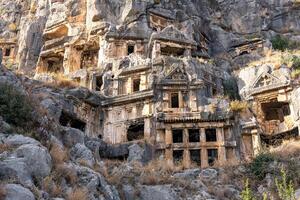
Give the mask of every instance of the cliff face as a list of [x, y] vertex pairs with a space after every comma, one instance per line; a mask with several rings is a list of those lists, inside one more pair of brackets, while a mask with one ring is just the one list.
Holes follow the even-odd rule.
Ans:
[[[300, 0], [51, 0], [0, 0], [0, 181], [0, 200], [4, 195], [6, 200], [31, 199], [57, 200], [62, 198], [67, 200], [88, 199], [96, 200], [109, 199], [113, 200], [124, 199], [240, 199], [244, 179], [253, 175], [253, 171], [246, 165], [235, 166], [244, 161], [250, 161], [265, 149], [261, 147], [276, 145], [286, 139], [299, 138], [300, 120], [300, 55], [299, 51], [300, 37]], [[261, 197], [265, 192], [272, 200], [278, 197], [272, 191], [275, 187], [273, 183], [283, 165], [292, 175], [295, 187], [299, 187], [299, 140], [287, 145], [291, 150], [283, 153], [285, 157], [294, 156], [293, 165], [285, 158], [262, 157], [263, 169], [254, 169], [261, 179], [255, 193]]]
[[202, 1], [200, 2], [191, 0], [187, 1], [123, 1], [86, 0], [70, 1], [45, 1], [47, 0], [31, 1], [1, 1], [1, 38], [4, 40], [14, 40], [19, 48], [16, 52], [17, 58], [15, 61], [21, 71], [34, 73], [41, 47], [43, 46], [45, 40], [42, 36], [46, 28], [51, 26], [60, 22], [67, 22], [71, 23], [74, 30], [68, 34], [79, 37], [83, 34], [88, 34], [96, 23], [100, 21], [109, 23], [113, 27], [119, 28], [129, 26], [144, 16], [149, 9], [154, 8], [163, 8], [166, 10], [161, 10], [161, 14], [175, 13], [176, 20], [184, 23], [182, 29], [186, 32], [193, 32], [193, 34], [186, 34], [198, 42], [201, 40], [200, 33], [204, 33], [209, 41], [209, 49], [210, 55], [215, 56], [222, 54], [227, 60], [231, 58], [228, 54], [232, 48], [248, 42], [253, 38], [259, 38], [269, 40], [277, 34], [285, 35], [292, 40], [299, 40], [299, 33], [300, 29], [299, 20], [299, 2], [292, 0], [282, 0], [262, 1], [258, 0], [244, 1], [224, 0]]

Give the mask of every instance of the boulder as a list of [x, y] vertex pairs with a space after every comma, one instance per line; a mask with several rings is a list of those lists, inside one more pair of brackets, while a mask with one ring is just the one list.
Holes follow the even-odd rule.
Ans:
[[83, 144], [84, 144], [84, 133], [81, 131], [80, 130], [69, 127], [63, 127], [62, 135], [62, 139], [63, 143], [66, 147], [71, 148], [78, 143]]
[[77, 172], [78, 180], [79, 185], [83, 186], [87, 188], [90, 194], [95, 193], [97, 193], [99, 189], [104, 193], [105, 199], [110, 200], [120, 200], [120, 198], [118, 192], [115, 188], [115, 187], [110, 185], [106, 182], [104, 177], [100, 174], [94, 171], [87, 167], [75, 166]]
[[17, 158], [18, 157], [26, 158], [25, 159], [25, 163], [27, 164], [28, 170], [32, 175], [33, 176], [37, 178], [49, 176], [52, 166], [51, 156], [50, 155], [48, 151], [45, 147], [38, 146], [30, 144], [26, 144], [19, 147], [16, 151]]
[[201, 171], [202, 170], [197, 168], [195, 169], [189, 169], [179, 173], [174, 174], [174, 177], [179, 178], [189, 179], [193, 179], [199, 176], [199, 175]]
[[25, 188], [20, 185], [16, 184], [6, 184], [5, 187], [6, 195], [4, 200], [35, 200], [35, 198], [33, 194], [29, 189]]
[[71, 150], [71, 152], [70, 150], [71, 158], [77, 161], [78, 162], [85, 162], [89, 167], [93, 167], [94, 163], [95, 165], [95, 160], [93, 154], [90, 149], [88, 149], [85, 145], [77, 143]]
[[9, 135], [8, 137], [4, 139], [4, 143], [9, 144], [7, 145], [18, 146], [28, 144], [38, 145], [41, 143], [36, 140], [32, 138], [23, 136], [24, 135]]
[[124, 196], [125, 200], [130, 200], [135, 199], [135, 193], [136, 191], [134, 187], [130, 185], [123, 185], [122, 189]]
[[211, 181], [217, 178], [218, 174], [217, 170], [209, 168], [207, 169], [202, 170], [199, 176], [201, 180], [206, 181]]
[[26, 163], [24, 158], [10, 158], [3, 161], [0, 161], [0, 179], [1, 181], [10, 180], [15, 180], [25, 186], [29, 186], [29, 187], [33, 185], [33, 183], [30, 172], [28, 171], [28, 167]]
[[137, 144], [134, 144], [128, 147], [129, 151], [128, 162], [136, 161], [141, 162], [142, 162], [143, 157], [144, 153], [144, 149], [142, 148]]
[[150, 186], [142, 185], [140, 189], [140, 198], [143, 200], [154, 200], [152, 199], [159, 200], [174, 200], [179, 198], [177, 196], [171, 185], [160, 185]]

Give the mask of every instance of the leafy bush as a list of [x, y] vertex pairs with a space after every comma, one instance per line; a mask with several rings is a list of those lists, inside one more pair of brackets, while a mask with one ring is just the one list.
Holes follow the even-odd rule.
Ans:
[[241, 193], [242, 199], [243, 200], [255, 200], [255, 198], [253, 194], [253, 193], [249, 187], [249, 181], [250, 180], [246, 179], [244, 189]]
[[20, 93], [14, 86], [7, 84], [0, 84], [0, 116], [2, 116], [5, 121], [17, 127], [22, 127], [24, 128], [29, 126], [32, 122], [32, 116], [33, 108], [29, 100], [25, 95]]
[[226, 96], [227, 96], [232, 100], [239, 100], [240, 98], [238, 90], [238, 88], [236, 80], [233, 78], [228, 79], [223, 81], [224, 92]]
[[278, 35], [274, 37], [271, 41], [273, 48], [276, 50], [284, 51], [284, 50], [288, 49], [289, 45], [289, 40], [285, 38], [280, 36], [281, 35]]
[[279, 196], [281, 200], [296, 200], [295, 196], [295, 192], [293, 184], [291, 180], [288, 182], [287, 178], [286, 173], [282, 168], [281, 171], [281, 179], [280, 181], [277, 177], [275, 180], [275, 183], [277, 188], [278, 196]]
[[300, 57], [298, 56], [293, 56], [292, 61], [292, 66], [294, 69], [298, 69], [299, 71], [300, 67]]
[[275, 158], [272, 154], [268, 153], [265, 153], [258, 155], [252, 162], [250, 165], [250, 170], [252, 174], [256, 176], [259, 180], [263, 180], [268, 172], [269, 166], [269, 164], [275, 160]]

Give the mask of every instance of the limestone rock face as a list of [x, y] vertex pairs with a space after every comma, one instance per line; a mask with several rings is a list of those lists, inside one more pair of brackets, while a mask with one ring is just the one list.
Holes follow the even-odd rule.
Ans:
[[72, 158], [78, 162], [85, 162], [88, 166], [93, 167], [95, 162], [94, 157], [91, 151], [84, 145], [78, 143], [72, 148], [70, 153]]
[[30, 173], [35, 177], [45, 177], [49, 175], [52, 167], [52, 164], [50, 155], [47, 149], [46, 148], [30, 144], [25, 144], [27, 145], [23, 145], [16, 149], [16, 155], [25, 159], [25, 163], [27, 164], [28, 168], [27, 168]]
[[25, 188], [20, 185], [16, 184], [8, 184], [4, 187], [6, 191], [6, 193], [5, 200], [35, 200], [35, 198], [33, 194], [29, 189]]
[[156, 185], [154, 186], [142, 186], [141, 190], [140, 188], [141, 195], [141, 199], [144, 200], [149, 200], [153, 199], [162, 200], [174, 200], [178, 198], [176, 195], [176, 194], [170, 185]]

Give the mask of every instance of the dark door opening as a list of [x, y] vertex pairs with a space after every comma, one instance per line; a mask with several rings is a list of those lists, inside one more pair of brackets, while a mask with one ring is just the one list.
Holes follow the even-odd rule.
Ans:
[[216, 130], [217, 129], [205, 129], [206, 141], [207, 142], [215, 142], [217, 141]]
[[200, 134], [199, 129], [190, 129], [188, 130], [189, 136], [189, 141], [190, 143], [195, 142], [200, 142]]
[[215, 162], [218, 158], [218, 150], [216, 149], [207, 149], [208, 160], [208, 164], [211, 166], [212, 166], [216, 163]]
[[183, 160], [183, 156], [184, 150], [173, 150], [173, 161], [175, 165], [177, 165], [181, 164]]
[[135, 123], [129, 126], [129, 128], [127, 130], [127, 141], [131, 141], [140, 140], [144, 138], [144, 123], [140, 122], [141, 123]]
[[135, 49], [134, 45], [128, 45], [127, 50], [127, 55], [133, 54]]
[[103, 82], [102, 76], [97, 76], [96, 79], [96, 86], [95, 90], [97, 91], [101, 91], [101, 89]]
[[9, 48], [5, 50], [5, 55], [6, 57], [10, 56], [11, 52], [11, 49]]
[[199, 149], [195, 149], [197, 150], [190, 150], [190, 157], [192, 164], [196, 164], [197, 166], [201, 166], [201, 150]]
[[173, 143], [183, 143], [183, 130], [181, 129], [175, 129], [171, 131], [173, 132], [172, 133]]
[[137, 92], [140, 91], [140, 79], [134, 79], [133, 82], [133, 92]]
[[59, 121], [62, 126], [72, 127], [73, 128], [78, 129], [84, 132], [85, 131], [86, 123], [80, 120], [75, 118], [64, 112], [62, 112], [60, 117]]
[[183, 56], [185, 51], [185, 49], [184, 48], [180, 48], [176, 47], [166, 46], [167, 47], [162, 47], [161, 50], [161, 54], [167, 56], [177, 56], [175, 57]]
[[171, 93], [171, 108], [179, 108], [179, 94], [177, 93]]

